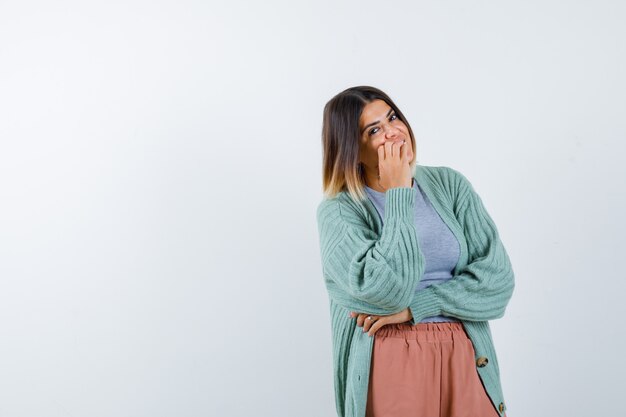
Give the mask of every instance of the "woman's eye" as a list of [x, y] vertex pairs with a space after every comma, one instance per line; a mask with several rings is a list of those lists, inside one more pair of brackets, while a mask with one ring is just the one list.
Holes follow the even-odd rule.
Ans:
[[[378, 131], [379, 127], [378, 129], [377, 127], [370, 130], [369, 133], [370, 136], [374, 134]], [[394, 113], [389, 117], [389, 121], [392, 121], [397, 119], [397, 115]]]

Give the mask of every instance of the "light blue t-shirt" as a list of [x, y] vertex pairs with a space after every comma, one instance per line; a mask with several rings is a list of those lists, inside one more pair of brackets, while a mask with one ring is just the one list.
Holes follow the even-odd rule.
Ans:
[[[435, 283], [447, 281], [453, 277], [453, 272], [460, 255], [460, 247], [457, 239], [432, 206], [427, 197], [415, 181], [413, 181], [413, 188], [417, 189], [415, 205], [415, 223], [419, 244], [425, 260], [424, 274], [416, 288], [416, 292]], [[385, 193], [376, 191], [365, 185], [365, 191], [380, 215], [382, 224], [384, 217]], [[425, 318], [419, 322], [458, 322], [458, 318], [439, 315]]]

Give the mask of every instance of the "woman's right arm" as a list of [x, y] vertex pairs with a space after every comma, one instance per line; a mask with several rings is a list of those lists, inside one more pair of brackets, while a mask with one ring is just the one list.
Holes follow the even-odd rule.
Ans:
[[351, 311], [380, 315], [394, 314], [403, 310], [410, 304], [417, 284], [423, 275], [424, 261], [418, 248], [418, 239], [414, 222], [414, 206], [417, 189], [407, 187], [398, 187], [387, 190], [383, 226], [380, 236], [373, 232], [357, 213], [337, 199], [324, 200], [317, 209], [317, 217], [323, 274], [325, 282], [330, 298], [340, 305]]

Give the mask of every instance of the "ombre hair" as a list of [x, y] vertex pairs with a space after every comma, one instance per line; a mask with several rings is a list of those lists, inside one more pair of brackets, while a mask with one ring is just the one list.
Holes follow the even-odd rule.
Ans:
[[322, 141], [323, 153], [323, 191], [326, 198], [333, 198], [340, 192], [345, 191], [356, 201], [362, 201], [367, 197], [364, 190], [365, 182], [365, 172], [359, 161], [361, 135], [359, 127], [359, 121], [364, 107], [371, 102], [378, 99], [382, 100], [394, 110], [397, 117], [407, 126], [413, 151], [413, 157], [409, 164], [412, 172], [416, 162], [415, 140], [411, 127], [402, 113], [389, 96], [379, 89], [369, 86], [355, 86], [347, 89], [336, 95], [325, 105], [323, 113]]

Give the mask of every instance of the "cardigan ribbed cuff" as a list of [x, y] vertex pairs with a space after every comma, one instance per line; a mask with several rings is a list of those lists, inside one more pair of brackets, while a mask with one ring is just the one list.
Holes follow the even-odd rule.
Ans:
[[430, 287], [426, 287], [417, 291], [414, 296], [409, 307], [413, 317], [409, 322], [413, 325], [418, 323], [423, 319], [427, 317], [437, 316], [442, 314], [441, 307], [441, 301], [432, 290]]
[[396, 219], [413, 219], [415, 215], [415, 199], [417, 195], [417, 191], [415, 188], [403, 187], [389, 188], [385, 193], [385, 217], [384, 221], [387, 222]]

